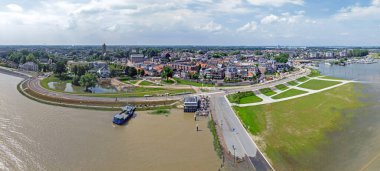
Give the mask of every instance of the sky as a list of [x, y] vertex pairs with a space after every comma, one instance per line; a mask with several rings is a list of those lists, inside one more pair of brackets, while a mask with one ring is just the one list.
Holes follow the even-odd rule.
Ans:
[[264, 46], [276, 45], [287, 46], [380, 46], [380, 0], [260, 0], [0, 0], [0, 45], [100, 45], [104, 43], [111, 45], [177, 45]]

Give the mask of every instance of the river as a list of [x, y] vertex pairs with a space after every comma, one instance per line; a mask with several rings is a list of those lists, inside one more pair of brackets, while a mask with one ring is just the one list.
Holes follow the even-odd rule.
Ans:
[[22, 79], [0, 73], [0, 170], [166, 170], [217, 170], [220, 163], [213, 148], [212, 136], [207, 126], [208, 118], [203, 118], [197, 122], [202, 131], [196, 132], [194, 119], [192, 114], [186, 114], [178, 109], [171, 110], [171, 114], [167, 116], [150, 114], [138, 111], [135, 117], [125, 126], [116, 126], [111, 123], [114, 112], [75, 109], [46, 105], [28, 99], [20, 94], [15, 87]]
[[321, 63], [320, 70], [322, 74], [341, 78], [358, 80], [367, 82], [357, 86], [357, 90], [364, 96], [360, 98], [366, 105], [365, 107], [343, 112], [349, 112], [354, 114], [350, 123], [342, 129], [333, 132], [328, 135], [330, 144], [321, 150], [324, 157], [315, 162], [315, 166], [312, 166], [313, 170], [346, 170], [344, 171], [380, 170], [380, 88], [380, 63], [376, 63], [374, 64], [354, 64], [346, 66], [326, 66]]

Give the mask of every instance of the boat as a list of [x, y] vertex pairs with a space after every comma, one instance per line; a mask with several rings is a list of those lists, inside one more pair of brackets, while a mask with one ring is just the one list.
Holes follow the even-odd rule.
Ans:
[[122, 125], [130, 119], [134, 114], [134, 112], [136, 108], [132, 106], [126, 106], [122, 107], [122, 112], [115, 115], [114, 115], [113, 119], [113, 123], [118, 125]]
[[331, 63], [327, 62], [326, 61], [325, 65], [330, 66], [331, 66]]

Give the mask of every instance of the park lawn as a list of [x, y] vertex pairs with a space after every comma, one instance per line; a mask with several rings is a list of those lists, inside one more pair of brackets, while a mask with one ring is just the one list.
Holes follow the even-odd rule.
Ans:
[[202, 83], [195, 82], [191, 81], [178, 78], [172, 78], [178, 83], [176, 84], [190, 85], [198, 87], [203, 87], [201, 86], [206, 87], [212, 87], [215, 85], [211, 84], [205, 84], [205, 82], [202, 86]]
[[140, 84], [138, 85], [143, 86], [160, 86], [157, 84], [153, 83], [149, 81], [143, 80], [145, 81], [140, 82]]
[[239, 104], [243, 104], [256, 103], [263, 101], [263, 99], [260, 99], [262, 98], [255, 96], [257, 95], [253, 95], [251, 96], [245, 97], [240, 99], [240, 100]]
[[309, 170], [310, 161], [317, 160], [324, 157], [319, 150], [329, 143], [327, 137], [329, 132], [341, 129], [348, 123], [352, 117], [352, 113], [346, 112], [365, 105], [358, 100], [360, 96], [355, 90], [355, 84], [348, 84], [326, 91], [299, 98], [271, 104], [246, 107], [233, 107], [245, 127], [251, 133], [257, 137], [256, 142], [269, 158], [275, 169], [286, 168], [292, 170]]
[[302, 82], [304, 82], [310, 79], [306, 77], [300, 77], [302, 78], [298, 78], [297, 81]]
[[97, 94], [87, 93], [77, 94], [82, 96], [99, 97], [116, 98], [135, 97], [144, 97], [145, 95], [152, 96], [165, 96], [167, 92], [169, 95], [188, 94], [194, 93], [196, 92], [192, 89], [174, 89], [156, 88], [136, 87], [135, 87], [127, 93], [126, 92], [112, 93], [105, 93]]
[[319, 71], [315, 69], [311, 69], [310, 68], [311, 72], [308, 76], [309, 77], [315, 77], [320, 76], [320, 71]]
[[62, 82], [71, 83], [71, 80], [61, 80], [57, 77], [54, 75], [52, 75], [48, 77], [43, 79], [44, 80], [40, 80], [40, 84], [43, 88], [54, 91], [58, 91], [60, 90], [52, 89], [48, 86], [48, 83], [53, 82]]
[[308, 81], [298, 86], [299, 87], [308, 89], [317, 90], [323, 89], [329, 87], [336, 85], [341, 83], [342, 82], [334, 81], [317, 80], [311, 80], [309, 81]]
[[280, 99], [294, 96], [306, 93], [308, 92], [296, 89], [291, 89], [286, 91], [285, 91], [277, 95], [272, 97], [274, 99]]
[[130, 80], [129, 82], [132, 84], [136, 84], [139, 80]]
[[327, 79], [338, 80], [345, 80], [347, 79], [340, 78], [329, 76], [323, 76], [319, 78]]
[[299, 84], [295, 81], [291, 81], [286, 83], [292, 86], [295, 86]]
[[279, 84], [279, 85], [274, 86], [278, 89], [283, 91], [288, 89], [288, 87], [287, 86], [283, 84]]
[[258, 90], [263, 94], [267, 96], [271, 96], [276, 94], [277, 93], [273, 91], [273, 90], [269, 88], [266, 88]]
[[174, 81], [169, 79], [170, 80], [162, 80], [161, 83], [166, 84], [170, 84], [171, 85], [175, 83]]

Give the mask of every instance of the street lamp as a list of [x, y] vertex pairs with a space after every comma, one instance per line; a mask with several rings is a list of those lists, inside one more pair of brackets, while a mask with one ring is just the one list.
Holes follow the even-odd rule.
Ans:
[[232, 145], [232, 147], [234, 151], [234, 163], [236, 163], [236, 159], [235, 152], [236, 149], [234, 145]]

